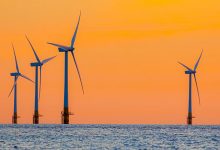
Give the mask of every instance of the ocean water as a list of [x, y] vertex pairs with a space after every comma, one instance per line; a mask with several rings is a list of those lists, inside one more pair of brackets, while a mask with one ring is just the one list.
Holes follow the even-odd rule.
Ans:
[[220, 149], [220, 126], [190, 126], [168, 125], [0, 125], [0, 149], [81, 149], [85, 150], [89, 149], [94, 150], [101, 149], [124, 149], [128, 150], [137, 149], [208, 149]]

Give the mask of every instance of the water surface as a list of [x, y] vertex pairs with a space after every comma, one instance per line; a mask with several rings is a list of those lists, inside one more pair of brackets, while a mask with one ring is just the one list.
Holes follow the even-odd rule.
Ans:
[[157, 149], [220, 149], [220, 126], [190, 126], [168, 125], [0, 125], [0, 149], [95, 149]]

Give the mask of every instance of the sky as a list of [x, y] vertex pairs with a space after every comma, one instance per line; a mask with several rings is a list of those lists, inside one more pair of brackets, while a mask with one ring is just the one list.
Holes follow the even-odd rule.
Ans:
[[[30, 63], [36, 61], [33, 53], [25, 38], [25, 34], [29, 37], [41, 60], [56, 55], [58, 56], [43, 67], [42, 84], [42, 93], [39, 105], [39, 110], [41, 115], [40, 124], [53, 123], [57, 124], [61, 122], [61, 112], [63, 105], [64, 54], [60, 52], [54, 47], [46, 43], [53, 42], [69, 46], [75, 28], [80, 11], [82, 12], [81, 20], [75, 46], [75, 53], [84, 83], [85, 92], [83, 96], [73, 59], [69, 59], [69, 110], [74, 113], [69, 122], [75, 124], [186, 124], [188, 101], [188, 76], [184, 74], [185, 69], [176, 62], [180, 61], [192, 68], [204, 48], [204, 54], [198, 68], [197, 77], [201, 98], [201, 104], [199, 105], [195, 84], [193, 81], [193, 108], [194, 124], [220, 124], [220, 77], [220, 41], [220, 11], [219, 7], [220, 1], [216, 0], [209, 1], [205, 0], [122, 0], [67, 0], [63, 1], [57, 0], [18, 0], [11, 1], [3, 0], [0, 3], [0, 44], [0, 123], [11, 123], [13, 108], [13, 93], [9, 98], [8, 95], [13, 84], [13, 79], [9, 74], [15, 71], [15, 65], [11, 43], [14, 43], [21, 72], [34, 80], [35, 69], [30, 67]], [[19, 123], [32, 123], [32, 118], [34, 111], [34, 84], [21, 78], [18, 82], [18, 107]]]

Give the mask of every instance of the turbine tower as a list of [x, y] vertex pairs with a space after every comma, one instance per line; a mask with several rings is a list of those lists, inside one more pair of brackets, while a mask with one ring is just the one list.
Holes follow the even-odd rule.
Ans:
[[[33, 124], [39, 124], [39, 116], [40, 118], [38, 107], [39, 106], [38, 103], [40, 98], [41, 88], [41, 84], [42, 70], [42, 66], [51, 60], [57, 56], [54, 56], [43, 60], [41, 61], [36, 52], [32, 44], [26, 35], [26, 38], [32, 49], [35, 56], [37, 62], [34, 62], [30, 63], [31, 67], [35, 67], [35, 102], [34, 111], [33, 120]], [[39, 93], [38, 92], [38, 72], [40, 68], [40, 78]]]
[[73, 115], [69, 112], [68, 101], [68, 52], [70, 52], [73, 58], [77, 71], [80, 81], [83, 93], [84, 95], [84, 90], [81, 77], [77, 63], [74, 53], [75, 48], [74, 45], [76, 38], [77, 33], [80, 21], [81, 13], [81, 11], [78, 20], [78, 22], [73, 36], [72, 39], [70, 46], [64, 46], [59, 44], [51, 43], [50, 42], [47, 44], [50, 44], [54, 46], [58, 47], [59, 52], [64, 52], [65, 59], [64, 66], [64, 110], [61, 112], [62, 116], [62, 123], [65, 124], [69, 124], [69, 115]]
[[188, 69], [185, 72], [185, 74], [189, 75], [189, 91], [188, 106], [188, 112], [187, 123], [188, 125], [192, 125], [192, 118], [195, 118], [192, 115], [192, 75], [193, 75], [195, 82], [197, 90], [197, 92], [199, 100], [199, 105], [200, 103], [200, 97], [198, 85], [196, 76], [197, 70], [197, 68], [199, 64], [200, 60], [202, 56], [203, 50], [202, 51], [194, 67], [194, 69], [189, 68], [189, 67], [184, 64], [180, 62], [177, 62], [181, 65], [186, 69]]
[[19, 71], [19, 68], [16, 56], [15, 50], [13, 44], [12, 45], [12, 46], [14, 54], [16, 66], [16, 71], [18, 72], [14, 72], [10, 74], [13, 78], [14, 76], [14, 84], [9, 94], [9, 97], [14, 89], [14, 112], [12, 118], [12, 122], [13, 124], [17, 124], [17, 118], [19, 118], [17, 114], [17, 81], [19, 77], [21, 77], [30, 81], [33, 82], [33, 81], [24, 75]]

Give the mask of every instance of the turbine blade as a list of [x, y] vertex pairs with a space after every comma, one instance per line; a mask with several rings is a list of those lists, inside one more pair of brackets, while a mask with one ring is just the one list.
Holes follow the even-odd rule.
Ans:
[[13, 86], [8, 96], [9, 98], [15, 86], [15, 84], [13, 84]]
[[196, 77], [195, 73], [194, 75], [193, 73], [195, 81], [197, 90], [199, 101], [199, 105], [200, 103], [200, 97], [198, 85]]
[[44, 64], [55, 58], [57, 56], [53, 56], [53, 57], [48, 58], [42, 61], [42, 64]]
[[17, 83], [17, 81], [18, 77], [16, 77], [16, 79], [10, 92], [8, 96], [9, 98], [14, 88]]
[[40, 79], [39, 92], [39, 98], [40, 100], [41, 92], [41, 85], [42, 73], [42, 66], [40, 66]]
[[20, 74], [21, 78], [22, 76], [23, 78], [28, 80], [34, 83], [35, 83], [35, 82], [26, 76], [22, 74]]
[[187, 66], [180, 62], [177, 62], [188, 70], [190, 71], [194, 71], [191, 69]]
[[203, 49], [194, 67], [194, 70], [195, 72], [198, 66], [203, 53]]
[[84, 89], [81, 77], [79, 69], [77, 63], [75, 56], [72, 50], [71, 52], [72, 56], [74, 60], [74, 61], [77, 71], [80, 81], [83, 93], [84, 95]]
[[79, 25], [81, 16], [81, 12], [80, 10], [80, 14], [78, 20], [78, 21], [74, 34], [72, 38], [71, 44], [71, 48], [75, 47], [74, 46], [74, 42], [75, 44], [76, 37], [78, 30]]
[[19, 69], [16, 55], [14, 45], [12, 44], [14, 55], [15, 59], [16, 67], [17, 72], [19, 72]]
[[58, 44], [52, 43], [50, 42], [46, 43], [57, 47], [62, 48], [66, 50], [71, 49], [69, 47]]
[[35, 57], [38, 62], [38, 63], [42, 63], [41, 62], [32, 44], [26, 35], [26, 38], [30, 45], [34, 53]]

